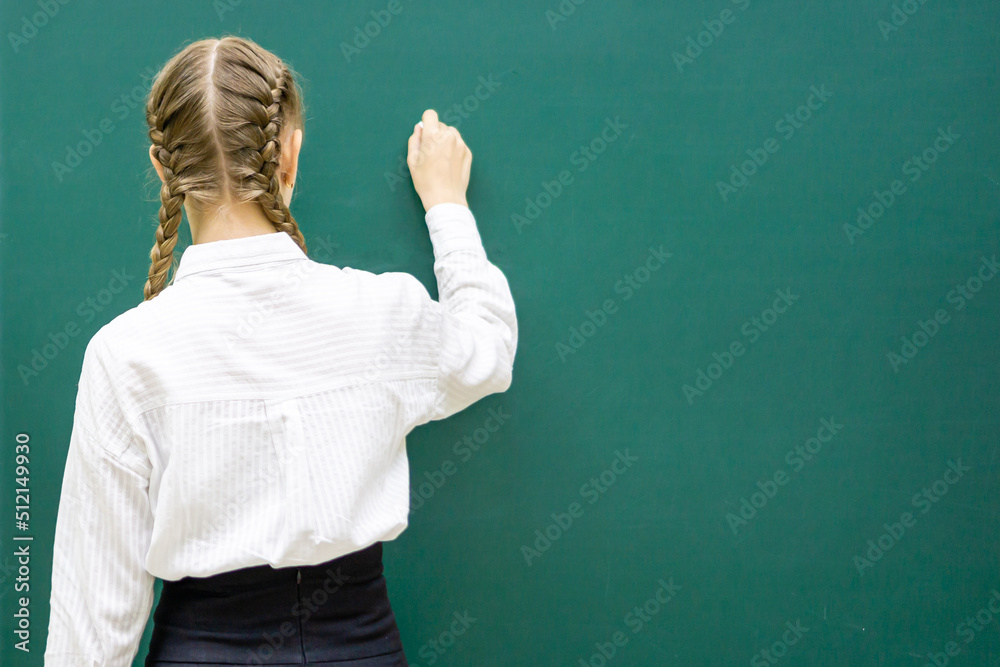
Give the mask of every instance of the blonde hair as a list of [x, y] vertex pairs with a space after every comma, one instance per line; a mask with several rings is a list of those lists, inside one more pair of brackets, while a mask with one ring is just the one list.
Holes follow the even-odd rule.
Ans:
[[274, 55], [249, 39], [228, 35], [218, 39], [195, 40], [172, 57], [156, 75], [146, 102], [146, 117], [156, 160], [164, 167], [164, 181], [160, 188], [161, 205], [155, 243], [150, 253], [151, 264], [143, 295], [149, 301], [165, 288], [186, 198], [199, 210], [222, 204], [228, 194], [236, 204], [257, 201], [278, 232], [287, 232], [306, 253], [306, 242], [281, 195], [278, 170], [281, 153], [280, 135], [284, 127], [302, 128], [303, 112], [302, 95], [292, 69]]

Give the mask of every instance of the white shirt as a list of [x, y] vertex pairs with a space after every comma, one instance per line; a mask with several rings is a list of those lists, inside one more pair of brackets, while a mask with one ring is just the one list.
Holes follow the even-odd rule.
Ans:
[[183, 252], [173, 282], [154, 298], [119, 315], [93, 335], [85, 350], [55, 530], [50, 615], [44, 665], [130, 666], [136, 653], [154, 598], [154, 577], [171, 580], [266, 564], [281, 567], [320, 563], [398, 536], [409, 524], [409, 472], [404, 438], [415, 426], [449, 416], [510, 385], [517, 340], [515, 308], [505, 275], [487, 259], [472, 212], [462, 205], [435, 205], [425, 216], [433, 247], [439, 300], [435, 302], [415, 276], [400, 272], [374, 273], [315, 262], [284, 232], [189, 245]]

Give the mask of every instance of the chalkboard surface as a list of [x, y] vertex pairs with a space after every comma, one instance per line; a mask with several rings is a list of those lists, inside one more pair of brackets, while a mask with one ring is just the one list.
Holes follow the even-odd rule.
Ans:
[[[377, 272], [407, 270], [437, 294], [423, 212], [403, 162], [406, 138], [426, 107], [458, 128], [475, 155], [469, 198], [489, 256], [511, 282], [521, 329], [512, 387], [447, 420], [422, 426], [408, 436], [412, 495], [410, 527], [384, 550], [391, 599], [412, 665], [1000, 665], [999, 521], [1000, 129], [1000, 5], [985, 0], [828, 2], [550, 0], [534, 3], [385, 0], [342, 2], [7, 0], [0, 7], [5, 42], [0, 59], [0, 255], [2, 266], [3, 455], [0, 459], [2, 665], [41, 665], [48, 617], [52, 535], [83, 352], [96, 329], [141, 301], [159, 203], [141, 106], [152, 74], [184, 43], [223, 34], [250, 36], [302, 73], [308, 115], [293, 210], [315, 260]], [[15, 502], [30, 488], [30, 523], [18, 526]], [[28, 470], [18, 469], [17, 444], [30, 446]], [[134, 664], [145, 657], [151, 622]], [[176, 255], [191, 241], [185, 224]]]

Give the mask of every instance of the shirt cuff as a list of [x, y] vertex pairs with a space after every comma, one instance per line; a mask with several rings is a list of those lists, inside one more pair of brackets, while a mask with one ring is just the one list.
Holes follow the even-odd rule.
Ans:
[[425, 217], [434, 251], [435, 261], [439, 260], [451, 252], [462, 250], [469, 250], [485, 252], [479, 232], [473, 215], [468, 207], [455, 203], [441, 203], [433, 206], [427, 212]]

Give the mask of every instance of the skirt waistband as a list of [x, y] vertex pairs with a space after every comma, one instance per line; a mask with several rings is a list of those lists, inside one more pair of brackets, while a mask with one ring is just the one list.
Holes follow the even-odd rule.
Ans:
[[279, 568], [263, 565], [226, 572], [208, 577], [185, 577], [176, 581], [165, 581], [153, 618], [154, 626], [146, 663], [163, 662], [269, 665], [358, 660], [396, 653], [402, 658], [402, 644], [391, 607], [383, 574], [382, 541], [360, 550], [317, 565]]

